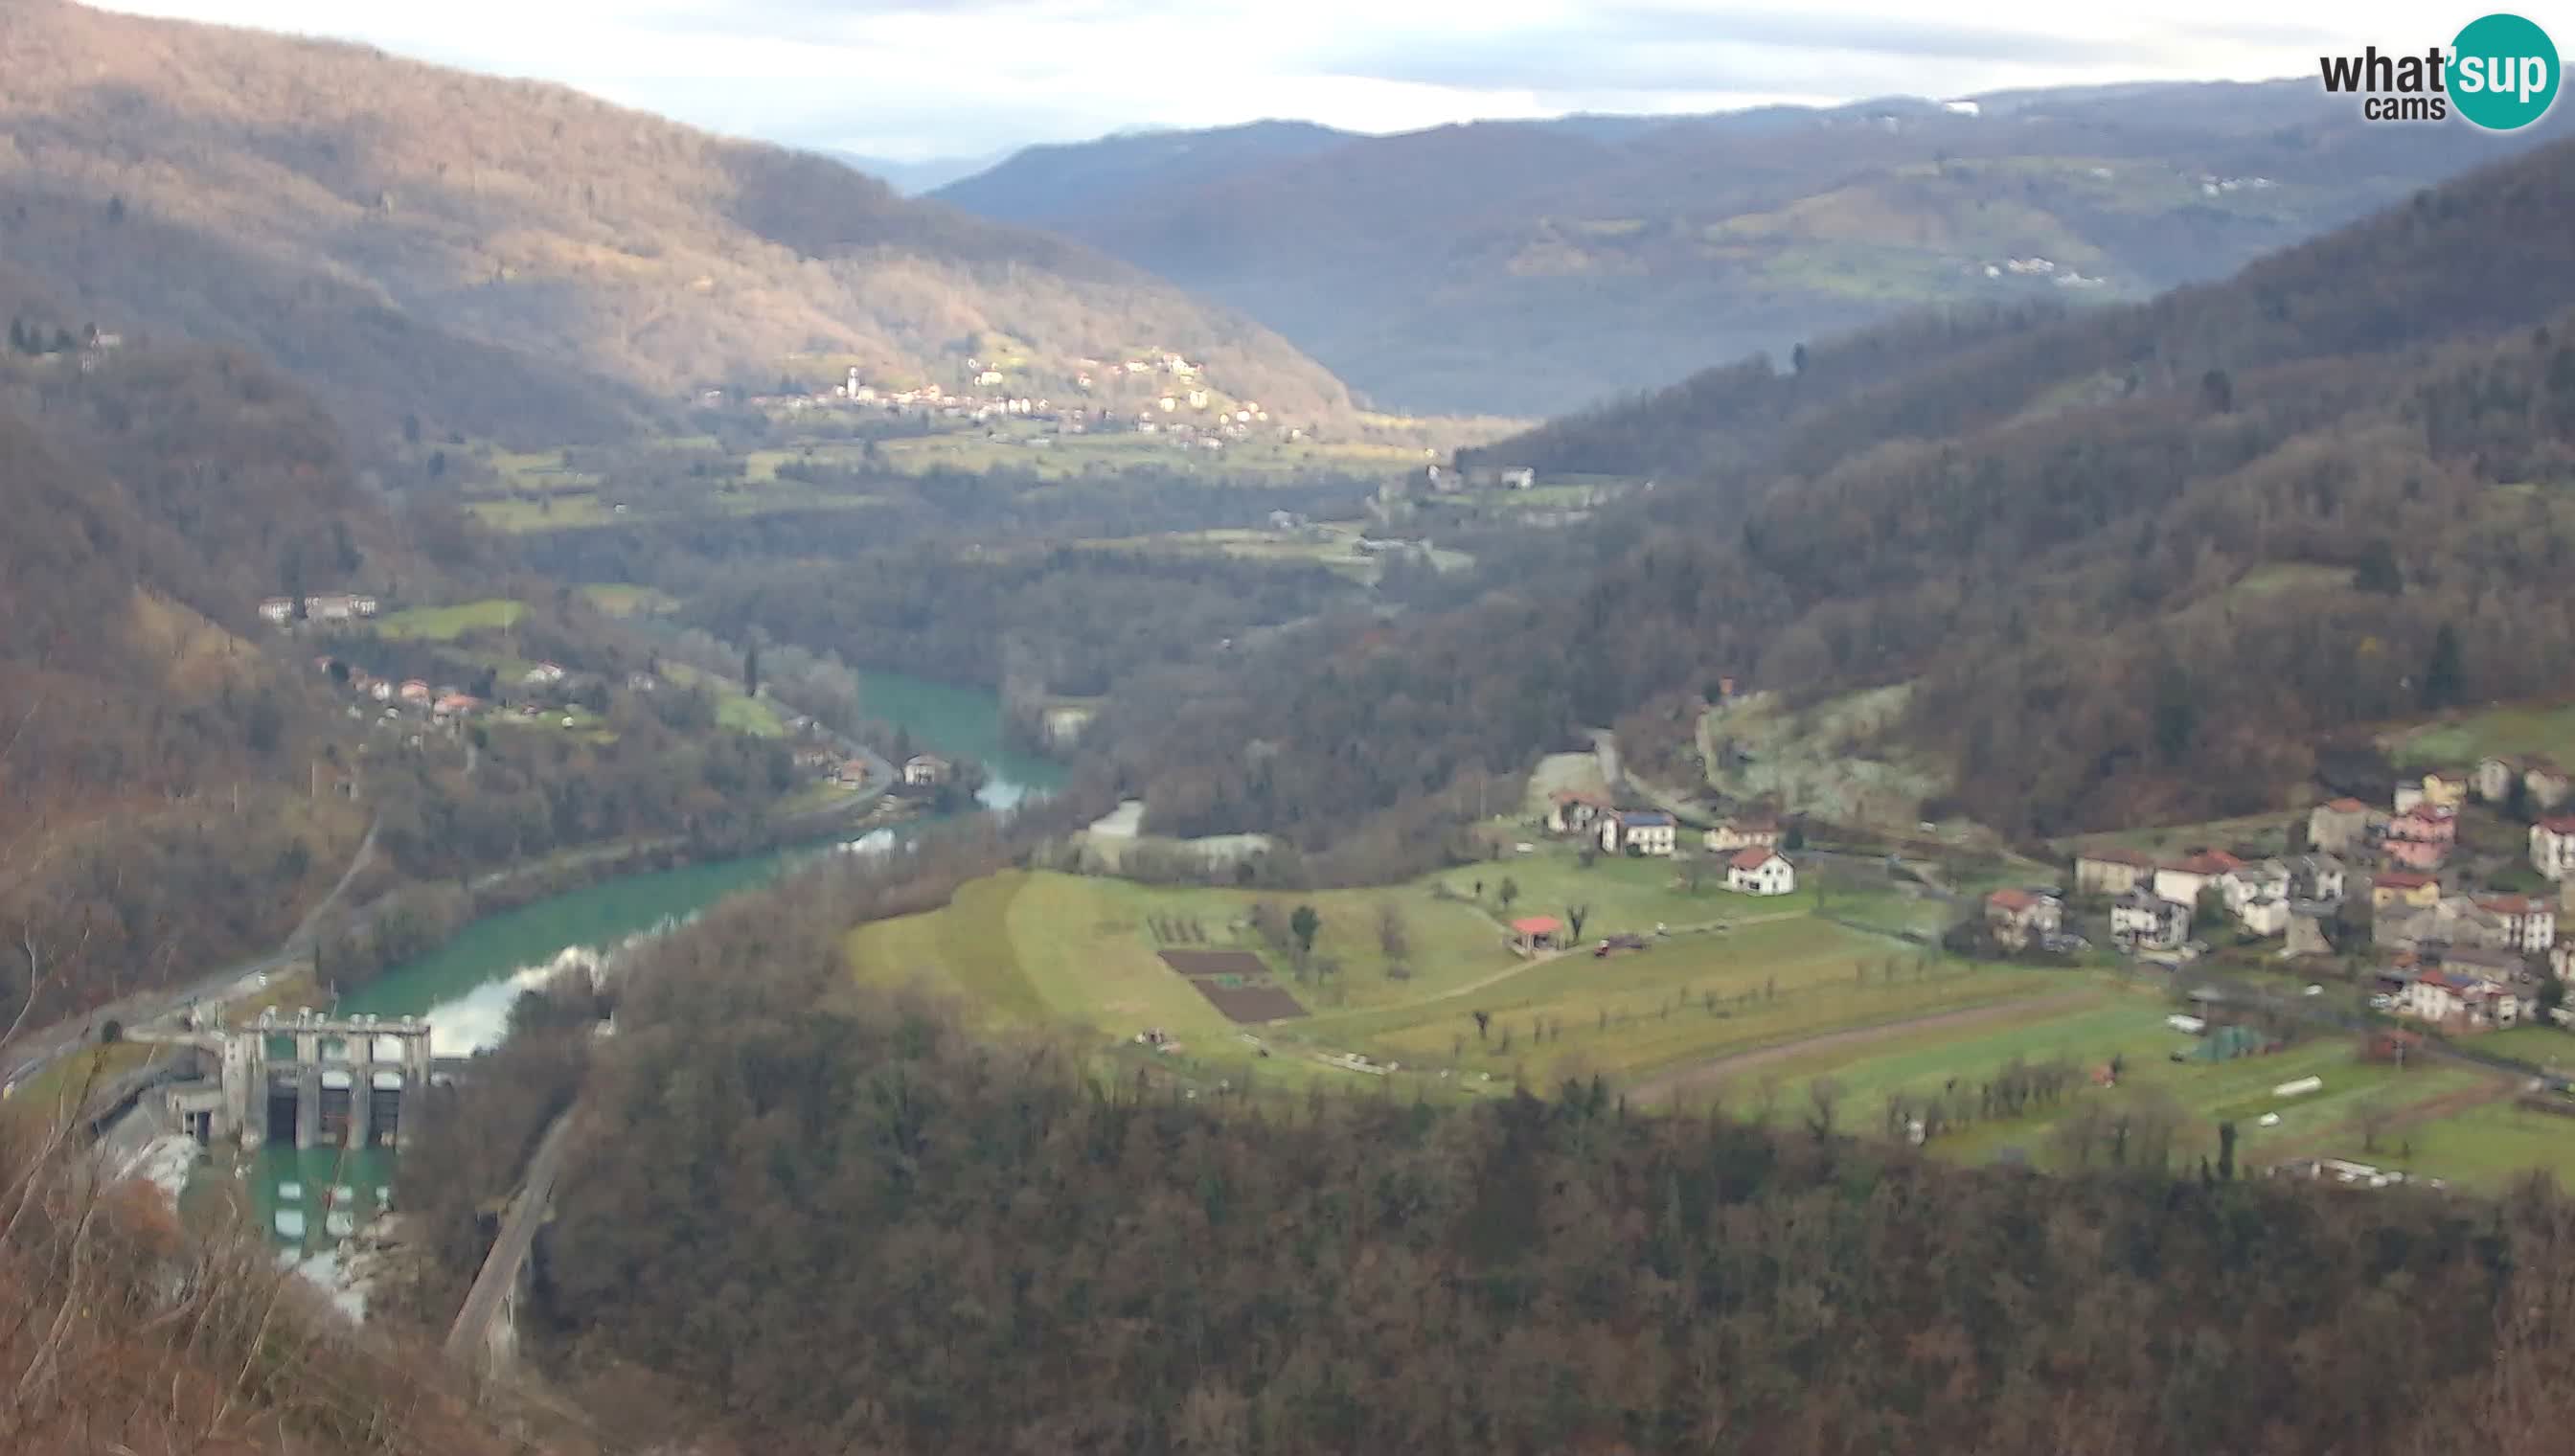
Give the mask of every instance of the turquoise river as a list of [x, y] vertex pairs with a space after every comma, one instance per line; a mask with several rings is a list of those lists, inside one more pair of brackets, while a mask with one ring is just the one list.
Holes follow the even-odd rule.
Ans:
[[[462, 1056], [498, 1042], [516, 996], [563, 965], [612, 951], [634, 938], [659, 932], [731, 895], [767, 882], [787, 866], [829, 849], [820, 845], [622, 876], [480, 919], [435, 951], [390, 971], [340, 1001], [341, 1014], [426, 1015], [439, 1056]], [[256, 1216], [284, 1255], [323, 1256], [380, 1209], [396, 1183], [396, 1155], [388, 1149], [308, 1149], [267, 1145], [254, 1155], [249, 1177]], [[1007, 808], [1061, 783], [1061, 765], [1005, 746], [997, 695], [892, 673], [862, 673], [862, 698], [869, 716], [897, 725], [922, 748], [974, 757], [986, 765], [989, 777], [979, 797], [988, 808]]]

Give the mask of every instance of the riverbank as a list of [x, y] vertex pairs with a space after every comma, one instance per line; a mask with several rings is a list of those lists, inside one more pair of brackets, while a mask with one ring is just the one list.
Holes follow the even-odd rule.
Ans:
[[[881, 793], [784, 819], [763, 834], [724, 843], [695, 842], [683, 836], [664, 836], [577, 848], [479, 875], [462, 885], [410, 883], [391, 889], [350, 914], [338, 931], [318, 937], [313, 947], [315, 981], [327, 993], [354, 997], [409, 962], [440, 953], [452, 940], [483, 919], [609, 881], [706, 864], [717, 864], [858, 838], [924, 817], [918, 802]], [[403, 935], [389, 946], [383, 936], [398, 923]]]
[[[519, 996], [560, 971], [605, 961], [737, 894], [760, 887], [830, 848], [880, 834], [906, 836], [938, 821], [915, 802], [890, 794], [780, 821], [761, 842], [706, 845], [672, 836], [578, 849], [445, 886], [467, 901], [435, 941], [357, 981], [345, 981], [326, 1002], [340, 1015], [426, 1016], [439, 1057], [462, 1057], [499, 1043]], [[251, 1155], [215, 1157], [202, 1165], [193, 1201], [244, 1208], [282, 1255], [294, 1258], [327, 1287], [344, 1283], [335, 1250], [392, 1204], [399, 1159], [389, 1149], [305, 1149], [271, 1143]], [[1062, 768], [1003, 747], [998, 698], [914, 680], [873, 676], [880, 707], [923, 751], [983, 757], [993, 772], [981, 799], [987, 808], [1010, 809], [1063, 783]], [[384, 908], [381, 899], [349, 917], [353, 920]]]

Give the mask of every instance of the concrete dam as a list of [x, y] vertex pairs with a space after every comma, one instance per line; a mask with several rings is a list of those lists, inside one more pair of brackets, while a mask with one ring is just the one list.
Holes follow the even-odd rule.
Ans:
[[234, 1140], [247, 1150], [272, 1141], [297, 1147], [400, 1147], [409, 1140], [433, 1077], [431, 1027], [423, 1017], [325, 1017], [307, 1010], [286, 1019], [265, 1011], [255, 1025], [238, 1030], [184, 1031], [150, 1038], [197, 1048], [201, 1059], [196, 1077], [169, 1085], [165, 1095], [172, 1123], [203, 1144]]

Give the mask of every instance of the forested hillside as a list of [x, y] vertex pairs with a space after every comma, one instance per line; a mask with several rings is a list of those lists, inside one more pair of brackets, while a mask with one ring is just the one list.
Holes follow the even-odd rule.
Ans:
[[492, 546], [435, 500], [394, 511], [360, 485], [339, 425], [318, 402], [273, 368], [230, 349], [140, 344], [0, 355], [0, 819], [25, 828], [31, 848], [0, 876], [0, 933], [15, 950], [0, 966], [0, 1025], [31, 995], [35, 1025], [140, 989], [188, 981], [276, 946], [340, 881], [372, 824], [377, 830], [370, 890], [410, 877], [446, 879], [572, 844], [653, 833], [737, 845], [765, 833], [772, 803], [794, 785], [785, 744], [722, 730], [702, 694], [668, 692], [607, 704], [594, 732], [478, 731], [472, 751], [418, 722], [397, 732], [313, 660], [346, 653], [385, 675], [473, 683], [507, 660], [499, 643], [402, 647], [342, 634], [321, 642], [284, 638], [256, 613], [263, 597], [356, 592], [416, 605], [513, 592], [532, 600], [509, 645], [620, 682], [652, 659], [566, 589], [515, 578]]
[[[714, 914], [655, 949], [610, 988], [618, 1035], [588, 1034], [607, 1004], [585, 987], [523, 1005], [510, 1075], [462, 1091], [485, 1126], [521, 1126], [577, 1083], [592, 1127], [563, 1190], [525, 1336], [612, 1429], [729, 1452], [1764, 1451], [2396, 1456], [2467, 1449], [2517, 1456], [2554, 1450], [2566, 1414], [2562, 1325], [2575, 1311], [2567, 1208], [2535, 1190], [2501, 1207], [2404, 1189], [2363, 1195], [2168, 1163], [2169, 1125], [2126, 1119], [2090, 1168], [2061, 1178], [1944, 1166], [1842, 1134], [1876, 1112], [1817, 1099], [1803, 1131], [1767, 1131], [1724, 1115], [1636, 1116], [1593, 1082], [1454, 1111], [1319, 1093], [1304, 1106], [1087, 1078], [1075, 1057], [1040, 1044], [977, 1041], [931, 1003], [852, 999], [838, 945], [847, 919], [915, 908], [959, 862], [908, 885], [820, 875]], [[474, 1200], [511, 1174], [464, 1137], [417, 1152], [438, 1189], [423, 1218], [441, 1252], [432, 1290], [472, 1267]]]
[[[2344, 726], [2481, 699], [2558, 691], [2575, 678], [2575, 602], [2561, 570], [2575, 526], [2575, 154], [2559, 145], [2427, 194], [2354, 228], [2157, 302], [2057, 319], [1975, 319], [1813, 350], [1806, 378], [1749, 367], [1531, 437], [1527, 450], [1560, 467], [1672, 466], [1688, 473], [1624, 516], [1493, 569], [1483, 602], [1399, 628], [1342, 635], [1178, 707], [1133, 759], [1167, 832], [1286, 828], [1319, 848], [1347, 819], [1433, 794], [1461, 771], [1510, 772], [1588, 724], [1632, 724], [1650, 770], [1693, 774], [1669, 723], [1723, 674], [1809, 700], [1864, 685], [1914, 685], [1902, 741], [1934, 751], [1966, 812], [2010, 830], [2052, 832], [2159, 816], [2202, 817], [2272, 804], [2306, 773], [2316, 736]], [[1254, 760], [1223, 746], [1249, 737], [1277, 747]]]
[[1556, 122], [1490, 122], [1381, 137], [1297, 138], [1294, 148], [1249, 148], [1246, 128], [1037, 150], [938, 193], [988, 216], [1049, 226], [1253, 314], [1389, 408], [1546, 415], [1655, 385], [1754, 350], [1772, 353], [1928, 305], [2141, 299], [2180, 283], [2208, 279], [2565, 129], [2562, 117], [2506, 138], [2468, 128], [2373, 126], [2309, 79], [2250, 85], [2152, 85], [2015, 92], [1978, 98], [1975, 115], [1910, 99], [1684, 118], [1571, 118]]
[[0, 45], [12, 72], [0, 107], [0, 254], [61, 304], [49, 328], [143, 330], [257, 348], [376, 429], [417, 414], [428, 427], [544, 444], [607, 438], [700, 385], [744, 380], [768, 388], [799, 354], [819, 379], [853, 365], [878, 382], [961, 384], [969, 357], [1004, 369], [1031, 395], [1069, 390], [1083, 360], [1161, 348], [1185, 354], [1228, 394], [1308, 418], [1347, 407], [1340, 385], [1274, 335], [1084, 248], [898, 197], [882, 184], [820, 157], [722, 140], [554, 87], [451, 72], [344, 45], [108, 14], [57, 0], [0, 0]]
[[895, 667], [959, 682], [1000, 684], [1014, 665], [1065, 697], [1099, 696], [1138, 671], [1202, 657], [1224, 642], [1306, 616], [1356, 595], [1346, 580], [1319, 566], [1267, 566], [1215, 557], [1067, 548], [1002, 557], [926, 558], [920, 549], [859, 554], [826, 567], [780, 566], [754, 582], [717, 583], [695, 601], [691, 614], [725, 639], [748, 640], [755, 631], [869, 664]]

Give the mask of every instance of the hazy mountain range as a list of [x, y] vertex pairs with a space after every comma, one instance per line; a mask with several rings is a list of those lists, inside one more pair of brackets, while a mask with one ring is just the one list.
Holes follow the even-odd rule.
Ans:
[[1654, 385], [1755, 349], [1784, 356], [1795, 344], [1924, 305], [2053, 297], [2100, 301], [2142, 298], [2178, 283], [2213, 277], [2564, 128], [2558, 121], [2504, 137], [2467, 128], [2372, 125], [2306, 80], [2250, 85], [2143, 85], [1997, 93], [1960, 103], [1898, 98], [1820, 110], [1784, 106], [1702, 118], [1575, 117], [1545, 122], [1489, 122], [1377, 137], [1287, 121], [1033, 148], [932, 195], [998, 220], [1042, 226], [1098, 247], [1261, 319], [1386, 408], [1543, 414]]

